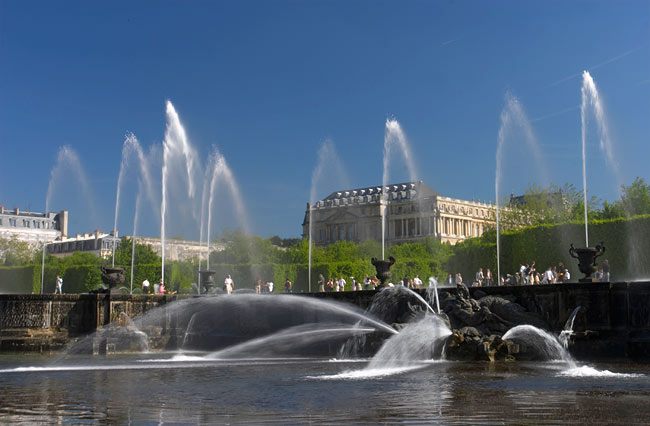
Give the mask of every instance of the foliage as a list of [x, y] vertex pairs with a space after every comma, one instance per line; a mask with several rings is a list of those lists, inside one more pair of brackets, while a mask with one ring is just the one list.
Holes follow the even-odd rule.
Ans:
[[272, 244], [279, 247], [291, 247], [299, 244], [303, 241], [299, 238], [282, 238], [278, 236], [273, 236], [267, 239]]
[[[512, 274], [519, 270], [520, 263], [528, 264], [536, 260], [537, 271], [543, 271], [549, 266], [556, 266], [560, 262], [567, 266], [572, 276], [577, 278], [582, 276], [577, 267], [577, 261], [570, 257], [568, 250], [571, 243], [578, 247], [584, 246], [585, 234], [584, 223], [575, 221], [561, 224], [546, 224], [528, 227], [513, 231], [502, 233], [500, 241], [500, 257], [501, 275]], [[589, 238], [591, 247], [602, 241], [608, 249], [600, 261], [607, 258], [612, 268], [612, 277], [617, 280], [650, 275], [650, 266], [647, 261], [647, 257], [650, 252], [650, 241], [646, 238], [650, 233], [650, 214], [627, 219], [621, 218], [606, 220], [594, 220], [589, 222]], [[459, 272], [466, 278], [473, 278], [478, 267], [490, 268], [496, 277], [496, 244], [486, 236], [480, 238], [470, 239], [456, 245], [453, 254], [446, 263], [449, 273]]]
[[621, 185], [622, 195], [620, 202], [620, 205], [622, 209], [628, 217], [639, 215], [645, 215], [650, 214], [650, 185], [646, 184], [644, 179], [637, 177], [631, 186]]
[[[147, 264], [152, 264], [161, 262], [160, 258], [149, 245], [145, 244], [135, 243], [135, 256], [133, 259], [134, 265]], [[115, 252], [115, 264], [124, 267], [130, 267], [132, 261], [131, 257], [133, 246], [133, 239], [128, 237], [123, 237], [119, 246]]]
[[[500, 228], [505, 231], [533, 225], [565, 223], [572, 220], [577, 220], [584, 216], [584, 199], [581, 191], [577, 190], [573, 185], [567, 184], [561, 187], [553, 184], [546, 188], [533, 184], [525, 192], [524, 196], [513, 198], [499, 205], [506, 206], [500, 209]], [[592, 196], [588, 201], [588, 211], [592, 212], [597, 210], [598, 199]]]
[[17, 236], [14, 235], [10, 238], [0, 238], [0, 263], [5, 266], [21, 266], [30, 263], [34, 257], [38, 254], [39, 250], [33, 247], [27, 242], [18, 240]]

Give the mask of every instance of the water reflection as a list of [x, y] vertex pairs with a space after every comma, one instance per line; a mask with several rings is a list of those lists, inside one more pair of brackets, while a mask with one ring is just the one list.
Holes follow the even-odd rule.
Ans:
[[[650, 366], [629, 364], [592, 366], [600, 371], [606, 368], [612, 372], [638, 375], [621, 377], [595, 376], [570, 377], [559, 374], [566, 369], [561, 363], [477, 363], [439, 362], [425, 363], [419, 369], [386, 376], [331, 380], [321, 379], [347, 371], [364, 370], [366, 362], [332, 362], [326, 359], [309, 359], [209, 361], [172, 361], [173, 354], [147, 354], [140, 357], [129, 356], [67, 360], [71, 365], [57, 367], [76, 367], [81, 369], [22, 371], [13, 370], [26, 361], [0, 357], [0, 396], [3, 402], [0, 412], [1, 423], [61, 423], [75, 422], [101, 424], [176, 424], [180, 423], [231, 424], [350, 424], [405, 423], [428, 424], [563, 424], [596, 422], [643, 423], [650, 417], [650, 407], [644, 403], [650, 395]], [[29, 361], [30, 365], [48, 366], [54, 360], [41, 358], [39, 362]], [[192, 359], [201, 359], [200, 354], [194, 354]]]

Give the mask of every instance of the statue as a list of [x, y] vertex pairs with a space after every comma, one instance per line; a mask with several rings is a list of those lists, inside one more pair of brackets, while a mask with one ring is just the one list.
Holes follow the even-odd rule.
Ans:
[[575, 248], [571, 243], [569, 252], [571, 256], [579, 260], [578, 266], [580, 271], [585, 274], [584, 278], [578, 280], [581, 282], [593, 282], [593, 278], [591, 276], [596, 270], [596, 266], [595, 259], [603, 254], [606, 250], [603, 241], [594, 248], [590, 247], [584, 248]]
[[377, 288], [383, 288], [387, 280], [389, 280], [391, 276], [390, 271], [391, 266], [395, 263], [395, 259], [391, 256], [388, 260], [379, 260], [375, 258], [371, 258], [371, 263], [375, 266], [377, 274], [376, 275], [379, 280], [380, 280], [380, 284]]

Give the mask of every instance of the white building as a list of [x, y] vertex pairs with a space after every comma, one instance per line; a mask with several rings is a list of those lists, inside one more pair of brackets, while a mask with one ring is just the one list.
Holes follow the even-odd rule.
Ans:
[[59, 213], [38, 213], [27, 211], [22, 211], [17, 207], [12, 210], [7, 209], [3, 206], [0, 206], [0, 238], [10, 239], [14, 237], [20, 241], [26, 242], [35, 247], [42, 246], [42, 244], [51, 242], [66, 236], [68, 229], [68, 212], [64, 210]]
[[422, 182], [418, 181], [387, 185], [384, 189], [380, 186], [337, 191], [316, 202], [311, 210], [308, 203], [303, 223], [303, 238], [309, 238], [309, 223], [313, 217], [312, 240], [318, 245], [328, 245], [337, 241], [346, 240], [358, 242], [371, 239], [381, 242], [382, 225], [381, 212], [386, 211], [386, 246], [421, 241], [428, 237], [434, 238], [446, 243], [454, 244], [467, 238], [481, 236], [488, 225], [494, 225], [494, 205], [483, 202], [469, 201], [442, 196]]

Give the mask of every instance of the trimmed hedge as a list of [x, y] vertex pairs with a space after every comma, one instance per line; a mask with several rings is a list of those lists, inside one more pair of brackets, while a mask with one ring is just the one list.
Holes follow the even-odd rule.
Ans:
[[[568, 223], [559, 225], [540, 225], [502, 234], [500, 239], [501, 275], [518, 272], [520, 263], [529, 263], [535, 260], [538, 272], [542, 272], [549, 266], [554, 266], [562, 261], [569, 270], [573, 281], [582, 276], [577, 267], [577, 261], [568, 254], [571, 242], [576, 247], [585, 247], [585, 228], [583, 223]], [[611, 220], [589, 222], [589, 245], [593, 247], [602, 241], [607, 250], [603, 256], [597, 259], [597, 264], [601, 266], [604, 259], [608, 259], [611, 269], [611, 278], [621, 280], [650, 276], [650, 216], [645, 215], [627, 219], [620, 218]], [[496, 244], [483, 242], [481, 238], [468, 240], [455, 246], [454, 254], [447, 260], [447, 270], [451, 273], [460, 272], [467, 282], [473, 280], [478, 267], [490, 268], [496, 277]]]

